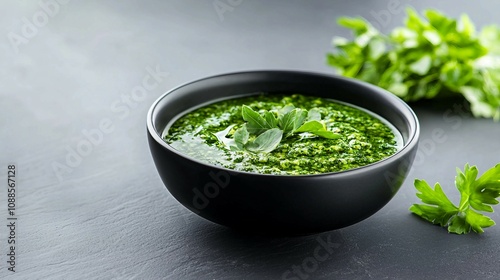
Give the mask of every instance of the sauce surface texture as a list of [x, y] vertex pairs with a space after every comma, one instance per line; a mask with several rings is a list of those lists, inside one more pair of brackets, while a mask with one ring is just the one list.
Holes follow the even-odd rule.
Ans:
[[[384, 159], [395, 153], [398, 149], [398, 142], [394, 131], [378, 118], [360, 109], [327, 99], [296, 94], [292, 95], [272, 95], [261, 94], [238, 98], [225, 100], [210, 104], [187, 113], [168, 126], [163, 139], [175, 149], [191, 157], [207, 163], [240, 171], [268, 174], [291, 175], [309, 175], [342, 171], [367, 165]], [[220, 142], [214, 134], [227, 128], [231, 125], [236, 124], [233, 131], [245, 123], [242, 117], [242, 105], [247, 105], [256, 111], [276, 111], [285, 106], [290, 105], [307, 110], [315, 108], [321, 112], [321, 118], [325, 122], [327, 129], [341, 135], [339, 139], [329, 139], [307, 135], [298, 134], [283, 140], [275, 150], [269, 153], [254, 153], [247, 151], [235, 151], [229, 150]]]

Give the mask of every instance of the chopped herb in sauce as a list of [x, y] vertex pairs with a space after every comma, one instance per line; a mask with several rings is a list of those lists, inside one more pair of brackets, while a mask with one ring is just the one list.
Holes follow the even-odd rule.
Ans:
[[[363, 166], [379, 161], [395, 153], [398, 149], [398, 133], [372, 114], [346, 104], [327, 99], [296, 94], [292, 95], [272, 95], [260, 94], [244, 97], [220, 101], [197, 109], [187, 113], [168, 126], [164, 138], [172, 147], [189, 156], [210, 164], [241, 171], [269, 174], [292, 175], [308, 175], [341, 171]], [[300, 120], [300, 125], [286, 124], [283, 116], [293, 110], [294, 118]], [[270, 122], [260, 129], [249, 118], [257, 115]]]

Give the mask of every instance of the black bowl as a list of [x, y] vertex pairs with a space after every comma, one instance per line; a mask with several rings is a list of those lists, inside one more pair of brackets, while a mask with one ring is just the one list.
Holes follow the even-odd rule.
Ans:
[[[402, 184], [410, 168], [417, 150], [419, 127], [416, 115], [403, 101], [383, 89], [357, 80], [322, 74], [293, 71], [254, 71], [226, 74], [205, 78], [178, 87], [166, 93], [153, 103], [147, 117], [147, 124], [150, 149], [159, 174], [170, 193], [183, 205], [198, 215], [216, 223], [230, 227], [265, 233], [308, 234], [341, 228], [358, 222], [370, 216], [383, 207], [396, 193]], [[333, 99], [356, 105], [378, 114], [394, 125], [403, 136], [403, 148], [388, 158], [366, 166], [346, 171], [304, 176], [270, 175], [236, 171], [208, 164], [185, 155], [168, 145], [161, 137], [167, 124], [174, 118], [191, 108], [217, 100], [254, 92], [279, 93], [297, 93]]]

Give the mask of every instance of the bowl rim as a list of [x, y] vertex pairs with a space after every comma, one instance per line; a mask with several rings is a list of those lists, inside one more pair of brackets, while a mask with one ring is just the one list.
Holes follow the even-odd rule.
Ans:
[[[401, 160], [409, 152], [418, 145], [420, 134], [420, 126], [419, 121], [415, 113], [408, 104], [398, 97], [384, 89], [363, 81], [334, 74], [328, 74], [317, 72], [297, 70], [250, 70], [246, 71], [229, 72], [212, 75], [186, 82], [175, 87], [165, 92], [154, 101], [150, 107], [147, 114], [147, 126], [148, 134], [159, 144], [171, 152], [190, 161], [203, 165], [209, 168], [217, 169], [228, 172], [235, 175], [241, 174], [255, 176], [295, 178], [334, 176], [339, 177], [356, 175], [362, 173], [375, 169], [381, 168], [380, 166], [387, 165], [395, 161]], [[182, 88], [207, 80], [236, 75], [265, 74], [301, 74], [319, 77], [319, 78], [336, 79], [348, 83], [364, 87], [372, 91], [375, 91], [381, 94], [402, 106], [412, 118], [406, 118], [409, 125], [411, 134], [408, 136], [408, 140], [403, 144], [402, 148], [390, 156], [381, 160], [362, 166], [345, 170], [315, 174], [290, 175], [284, 174], [268, 174], [236, 170], [204, 162], [193, 157], [187, 155], [175, 149], [162, 139], [161, 135], [162, 133], [157, 130], [154, 124], [153, 115], [159, 103], [167, 96]], [[371, 110], [358, 105], [352, 104], [367, 110], [371, 112]], [[389, 120], [385, 120], [393, 125]]]

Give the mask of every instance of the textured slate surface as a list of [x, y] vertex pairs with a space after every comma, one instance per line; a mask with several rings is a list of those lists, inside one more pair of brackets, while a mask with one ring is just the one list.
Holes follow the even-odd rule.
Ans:
[[[470, 279], [499, 278], [500, 227], [489, 228], [484, 235], [457, 236], [423, 222], [409, 214], [407, 208], [416, 201], [412, 180], [416, 177], [443, 183], [446, 192], [454, 191], [452, 185], [455, 167], [466, 163], [477, 164], [481, 172], [500, 161], [500, 125], [489, 120], [477, 120], [459, 111], [460, 100], [439, 104], [432, 102], [413, 105], [421, 121], [422, 143], [418, 158], [401, 190], [389, 204], [369, 219], [344, 229], [306, 237], [278, 238], [246, 235], [210, 223], [192, 214], [179, 205], [164, 188], [155, 170], [146, 141], [145, 117], [150, 104], [165, 91], [182, 83], [209, 75], [239, 70], [260, 69], [296, 69], [332, 73], [324, 62], [333, 35], [349, 35], [335, 25], [335, 18], [341, 15], [362, 15], [386, 31], [398, 25], [404, 16], [401, 7], [410, 3], [418, 9], [434, 7], [454, 16], [466, 11], [479, 26], [498, 22], [499, 3], [495, 1], [263, 1], [120, 1], [46, 1], [3, 1], [0, 13], [0, 140], [0, 222], [7, 223], [6, 165], [17, 164], [17, 262], [15, 275], [6, 270], [8, 232], [6, 226], [0, 226], [0, 279], [369, 279]], [[227, 11], [218, 13], [213, 3], [232, 5]], [[436, 131], [444, 134], [444, 140], [432, 136]], [[500, 221], [499, 210], [491, 216]], [[149, 88], [140, 91], [145, 79]]]

